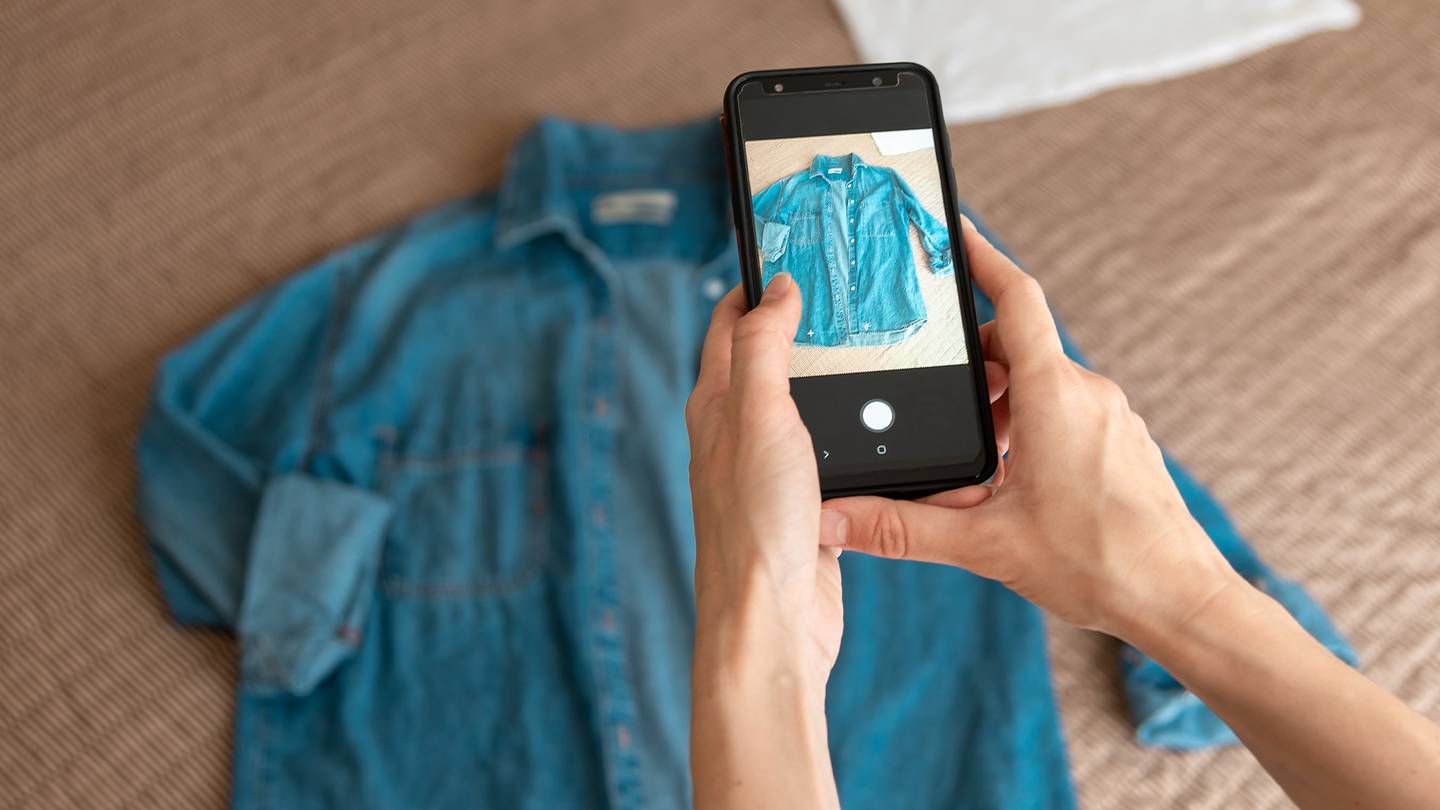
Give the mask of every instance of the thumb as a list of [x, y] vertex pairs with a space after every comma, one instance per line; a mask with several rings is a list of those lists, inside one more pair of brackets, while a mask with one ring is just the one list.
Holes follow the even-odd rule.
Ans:
[[990, 570], [991, 551], [1000, 540], [1000, 522], [993, 507], [988, 509], [986, 504], [965, 508], [876, 497], [854, 497], [827, 501], [823, 506], [821, 544], [840, 544], [846, 550], [882, 557], [939, 563], [961, 567], [983, 576]]
[[774, 394], [788, 394], [788, 368], [790, 351], [801, 315], [801, 297], [797, 286], [789, 274], [781, 272], [771, 279], [759, 304], [739, 319], [734, 326], [731, 350], [731, 384], [742, 401], [760, 401]]

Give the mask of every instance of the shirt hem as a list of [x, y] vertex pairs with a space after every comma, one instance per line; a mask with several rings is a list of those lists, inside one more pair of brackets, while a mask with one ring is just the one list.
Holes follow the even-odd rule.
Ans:
[[862, 331], [843, 336], [839, 342], [829, 342], [825, 340], [814, 340], [807, 337], [796, 337], [795, 345], [826, 348], [872, 347], [896, 344], [911, 337], [928, 323], [928, 318], [922, 318], [902, 328], [882, 331]]

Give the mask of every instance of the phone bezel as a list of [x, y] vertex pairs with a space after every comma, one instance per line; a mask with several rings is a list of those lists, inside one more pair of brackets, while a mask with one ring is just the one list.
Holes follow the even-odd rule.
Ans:
[[909, 72], [920, 76], [925, 85], [941, 178], [943, 202], [951, 241], [956, 280], [967, 344], [972, 350], [969, 366], [977, 398], [976, 408], [981, 435], [979, 467], [972, 474], [951, 474], [958, 468], [968, 467], [967, 461], [939, 467], [931, 466], [834, 476], [820, 475], [823, 498], [857, 495], [881, 495], [900, 498], [915, 498], [941, 491], [990, 481], [999, 464], [974, 302], [974, 295], [956, 195], [952, 154], [936, 81], [928, 69], [916, 63], [901, 62], [751, 71], [736, 76], [726, 88], [721, 120], [742, 281], [750, 307], [758, 304], [763, 270], [757, 263], [748, 171], [738, 103], [739, 90], [750, 82], [802, 81], [806, 93], [839, 93], [884, 90], [860, 84], [830, 88], [823, 86], [829, 81], [843, 81], [860, 74]]

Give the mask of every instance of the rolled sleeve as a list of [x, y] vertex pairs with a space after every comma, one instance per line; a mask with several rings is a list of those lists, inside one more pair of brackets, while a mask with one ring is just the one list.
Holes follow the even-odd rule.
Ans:
[[375, 591], [383, 539], [393, 509], [382, 496], [344, 484], [301, 475], [284, 475], [267, 483], [255, 523], [246, 575], [246, 587], [237, 629], [241, 644], [241, 681], [252, 691], [307, 694], [357, 648]]

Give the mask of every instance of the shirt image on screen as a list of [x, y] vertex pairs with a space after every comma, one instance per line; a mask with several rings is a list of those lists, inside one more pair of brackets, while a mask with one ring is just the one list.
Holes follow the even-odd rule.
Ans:
[[969, 362], [933, 134], [928, 128], [876, 132], [746, 141], [745, 145], [763, 284], [782, 271], [791, 274], [802, 294], [803, 311], [790, 361], [791, 378], [954, 365]]

